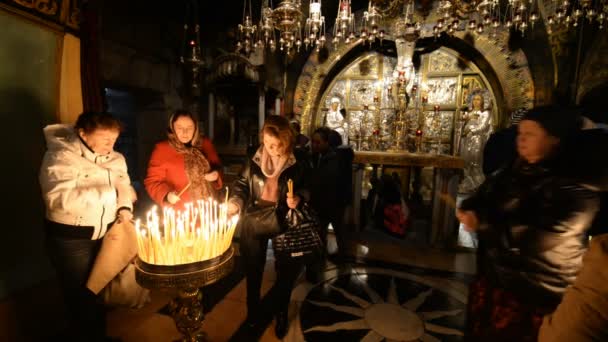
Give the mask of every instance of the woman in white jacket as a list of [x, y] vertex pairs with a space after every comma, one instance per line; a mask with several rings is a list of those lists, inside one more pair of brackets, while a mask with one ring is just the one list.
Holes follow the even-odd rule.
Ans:
[[40, 182], [46, 210], [47, 247], [51, 261], [56, 270], [63, 289], [66, 304], [73, 326], [70, 330], [76, 333], [77, 340], [98, 341], [105, 341], [105, 314], [102, 307], [98, 305], [94, 294], [87, 289], [85, 285], [102, 242], [102, 238], [115, 220], [132, 220], [132, 205], [136, 198], [130, 182], [124, 157], [112, 149], [121, 130], [121, 124], [109, 114], [88, 112], [80, 115], [74, 126], [59, 124], [51, 125], [44, 128], [47, 148], [40, 171]]

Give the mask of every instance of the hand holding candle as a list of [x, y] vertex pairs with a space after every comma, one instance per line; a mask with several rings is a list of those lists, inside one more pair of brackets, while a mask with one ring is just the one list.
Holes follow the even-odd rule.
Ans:
[[295, 209], [298, 205], [300, 200], [299, 196], [294, 196], [293, 187], [293, 182], [290, 178], [287, 183], [288, 187], [287, 198], [287, 204], [290, 209]]

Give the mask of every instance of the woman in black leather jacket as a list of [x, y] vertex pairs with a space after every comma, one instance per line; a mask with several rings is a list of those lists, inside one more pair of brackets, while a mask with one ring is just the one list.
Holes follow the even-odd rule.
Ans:
[[[573, 283], [582, 265], [582, 257], [586, 249], [585, 233], [597, 212], [599, 204], [597, 194], [565, 175], [559, 164], [561, 149], [577, 131], [577, 118], [572, 113], [553, 107], [542, 107], [531, 110], [522, 120], [518, 127], [517, 150], [519, 157], [511, 165], [496, 172], [485, 181], [473, 196], [463, 201], [457, 212], [457, 217], [468, 229], [476, 231], [482, 248], [478, 261], [480, 265], [477, 280], [472, 283], [469, 294], [468, 331], [470, 341], [536, 341], [543, 315], [552, 312], [558, 304], [566, 288]], [[569, 168], [582, 166], [569, 164]]]
[[[232, 184], [228, 212], [235, 213], [239, 211], [243, 214], [240, 225], [240, 250], [245, 264], [247, 283], [247, 303], [248, 315], [247, 322], [250, 327], [255, 328], [260, 317], [260, 290], [266, 258], [267, 247], [270, 236], [264, 236], [256, 232], [256, 226], [267, 225], [271, 221], [280, 226], [289, 208], [295, 208], [309, 197], [305, 180], [306, 174], [306, 164], [297, 161], [293, 153], [295, 134], [286, 118], [278, 116], [268, 116], [260, 133], [261, 145], [253, 157], [248, 160], [239, 178]], [[284, 337], [288, 329], [287, 311], [292, 288], [303, 267], [277, 258], [275, 265], [277, 276], [277, 293], [279, 306], [276, 311], [276, 319], [275, 332], [278, 338]], [[257, 223], [258, 218], [247, 212], [253, 207], [261, 208], [269, 206], [275, 208], [276, 219]], [[290, 178], [293, 182], [293, 187], [295, 194], [291, 199], [287, 197], [288, 188], [287, 183]]]

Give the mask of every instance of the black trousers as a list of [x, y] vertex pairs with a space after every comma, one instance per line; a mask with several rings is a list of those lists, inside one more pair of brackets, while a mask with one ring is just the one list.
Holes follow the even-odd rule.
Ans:
[[335, 208], [327, 215], [323, 215], [319, 217], [321, 227], [320, 236], [327, 250], [327, 243], [328, 227], [330, 222], [334, 230], [338, 252], [339, 255], [345, 254], [346, 250], [346, 239], [347, 231], [344, 218], [346, 207], [341, 206]]
[[[240, 249], [246, 271], [247, 301], [248, 319], [255, 319], [260, 313], [260, 305], [261, 299], [260, 294], [269, 238], [257, 238], [248, 232], [242, 231], [240, 238]], [[275, 260], [275, 266], [277, 277], [275, 285], [277, 296], [277, 306], [273, 308], [273, 313], [276, 314], [283, 312], [287, 312], [292, 290], [297, 279], [303, 268], [303, 264], [289, 260]]]
[[[106, 324], [104, 306], [97, 301], [97, 296], [86, 288], [86, 283], [101, 245], [102, 240], [93, 240], [82, 235], [85, 228], [73, 227], [73, 228], [53, 222], [46, 221], [47, 232], [46, 241], [47, 250], [50, 260], [56, 271], [64, 297], [66, 307], [70, 322], [70, 331], [73, 335], [74, 341], [101, 341], [105, 336]], [[70, 229], [78, 230], [79, 236], [69, 236]]]

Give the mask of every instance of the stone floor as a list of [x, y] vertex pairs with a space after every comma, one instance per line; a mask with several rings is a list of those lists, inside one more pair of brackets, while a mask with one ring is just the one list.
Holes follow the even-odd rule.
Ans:
[[[313, 285], [301, 278], [293, 291], [289, 311], [290, 329], [284, 341], [461, 341], [467, 293], [467, 287], [475, 268], [475, 255], [470, 252], [450, 252], [434, 250], [388, 236], [378, 231], [366, 231], [353, 237], [349, 246], [349, 258], [339, 263], [328, 262], [321, 282]], [[233, 274], [204, 290], [206, 315], [202, 328], [209, 341], [279, 341], [274, 335], [274, 324], [271, 313], [274, 297], [272, 287], [276, 277], [270, 248], [262, 288], [265, 327], [259, 331], [251, 331], [242, 324], [246, 316], [246, 297], [245, 282], [238, 256]], [[139, 310], [115, 309], [109, 315], [109, 335], [117, 337], [126, 342], [171, 341], [181, 337], [165, 307], [171, 297], [169, 293], [152, 292], [152, 303]], [[336, 248], [330, 235], [330, 252]]]

